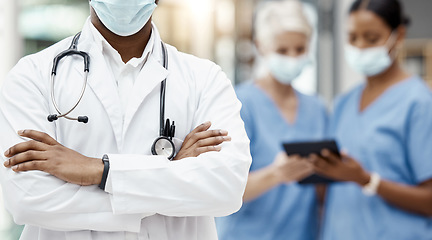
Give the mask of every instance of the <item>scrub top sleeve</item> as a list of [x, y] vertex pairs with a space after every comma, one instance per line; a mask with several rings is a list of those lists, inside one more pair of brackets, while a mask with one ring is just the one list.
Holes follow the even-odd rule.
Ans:
[[242, 107], [240, 112], [242, 120], [243, 120], [245, 127], [246, 132], [251, 142], [253, 142], [253, 129], [254, 123], [252, 113], [251, 113], [249, 104], [251, 104], [248, 101], [239, 97], [239, 99], [242, 103]]
[[409, 163], [411, 166], [414, 178], [417, 184], [419, 184], [425, 181], [432, 179], [432, 101], [427, 101], [419, 104], [414, 108], [408, 124], [407, 139], [407, 144], [409, 159]]
[[[0, 181], [6, 208], [12, 215], [17, 224], [26, 224], [58, 231], [75, 231], [84, 230], [107, 231], [127, 231], [138, 232], [140, 229], [141, 215], [113, 215], [109, 195], [95, 186], [89, 186], [85, 187], [67, 183], [49, 174], [39, 171], [32, 171], [16, 173], [0, 164]], [[55, 124], [49, 123], [46, 118], [50, 111], [49, 106], [49, 90], [43, 86], [49, 86], [49, 75], [43, 77], [38, 69], [49, 69], [49, 66], [41, 66], [40, 62], [48, 62], [42, 61], [34, 55], [35, 59], [23, 58], [6, 78], [1, 89], [0, 100], [0, 124], [1, 128], [0, 149], [2, 153], [10, 147], [26, 140], [17, 135], [18, 130], [32, 129], [45, 132], [55, 138]], [[2, 154], [2, 161], [7, 160]]]

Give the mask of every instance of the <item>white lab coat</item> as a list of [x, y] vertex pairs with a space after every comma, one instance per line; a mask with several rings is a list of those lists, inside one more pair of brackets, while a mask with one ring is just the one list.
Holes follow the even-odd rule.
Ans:
[[[217, 238], [213, 217], [227, 215], [236, 211], [240, 208], [251, 159], [249, 152], [249, 144], [239, 112], [241, 107], [230, 82], [218, 66], [209, 61], [178, 52], [174, 47], [168, 45], [169, 71], [165, 70], [162, 64], [160, 37], [156, 34], [154, 49], [136, 81], [123, 119], [116, 83], [101, 53], [95, 48], [87, 20], [77, 48], [90, 54], [90, 70], [87, 89], [82, 101], [71, 116], [85, 115], [89, 117], [89, 124], [61, 119], [53, 123], [47, 122], [47, 115], [55, 113], [50, 96], [50, 76], [53, 58], [62, 51], [68, 48], [72, 39], [68, 38], [41, 52], [21, 59], [5, 80], [0, 94], [0, 146], [2, 151], [24, 140], [15, 133], [22, 129], [33, 129], [48, 133], [62, 144], [87, 156], [100, 158], [108, 152], [111, 164], [112, 195], [94, 186], [83, 186], [67, 183], [43, 172], [33, 171], [18, 174], [0, 165], [0, 177], [6, 207], [17, 223], [26, 225], [21, 239], [59, 240], [122, 239], [136, 232], [137, 239], [211, 240]], [[196, 158], [190, 158], [172, 162], [163, 157], [151, 155], [150, 147], [159, 134], [159, 108], [160, 82], [168, 76], [166, 98], [166, 117], [176, 122], [176, 146], [178, 151], [185, 136], [198, 125], [211, 120], [213, 129], [226, 129], [232, 138], [232, 142], [222, 143], [222, 151], [206, 153]], [[69, 110], [79, 95], [83, 79], [83, 63], [79, 57], [67, 57], [59, 66], [55, 89], [55, 95], [61, 109]]]

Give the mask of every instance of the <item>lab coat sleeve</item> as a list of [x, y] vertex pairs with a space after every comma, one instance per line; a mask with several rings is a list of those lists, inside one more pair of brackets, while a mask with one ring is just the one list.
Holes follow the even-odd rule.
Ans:
[[152, 213], [156, 213], [167, 216], [225, 216], [237, 211], [241, 206], [251, 160], [249, 148], [249, 143], [240, 114], [241, 104], [236, 97], [234, 90], [230, 82], [220, 68], [214, 65], [209, 69], [201, 69], [195, 77], [197, 82], [197, 97], [198, 101], [194, 115], [193, 125], [197, 126], [205, 121], [212, 121], [212, 129], [224, 129], [228, 131], [233, 141], [223, 143], [221, 152], [209, 152], [193, 158], [188, 158], [173, 162], [157, 160], [148, 156], [130, 155], [120, 155], [110, 154], [112, 190], [112, 204], [115, 214]]
[[[17, 224], [27, 224], [57, 231], [91, 230], [100, 231], [126, 231], [139, 232], [142, 215], [113, 215], [109, 194], [106, 193], [94, 186], [83, 187], [78, 185], [67, 183], [41, 171], [33, 171], [18, 173], [6, 168], [1, 163], [0, 170], [0, 180], [5, 201], [5, 206], [12, 215]], [[29, 58], [23, 58], [7, 77], [2, 87], [0, 98], [0, 128], [1, 136], [0, 141], [1, 153], [10, 147], [25, 140], [17, 135], [17, 130], [32, 129], [41, 131], [55, 137], [55, 128], [53, 123], [49, 123], [46, 118], [49, 113], [49, 89], [44, 88], [44, 78], [40, 76], [37, 64]], [[8, 160], [1, 154], [3, 161]]]
[[432, 108], [432, 101], [425, 101], [417, 104], [410, 115], [410, 120], [408, 124], [407, 133], [407, 140], [406, 147], [408, 148], [409, 164], [413, 174], [414, 179], [418, 185], [419, 184], [425, 181], [432, 179]]

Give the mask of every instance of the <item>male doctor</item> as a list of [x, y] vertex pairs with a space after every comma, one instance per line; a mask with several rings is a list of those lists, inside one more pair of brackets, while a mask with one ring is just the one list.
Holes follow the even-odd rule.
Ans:
[[[91, 14], [82, 31], [77, 48], [90, 55], [90, 68], [87, 88], [81, 102], [71, 115], [88, 116], [89, 122], [85, 124], [61, 118], [54, 122], [47, 121], [47, 116], [55, 112], [51, 96], [50, 75], [54, 57], [71, 45], [72, 38], [66, 39], [41, 52], [23, 58], [5, 79], [0, 96], [0, 147], [4, 152], [4, 166], [0, 167], [0, 178], [6, 206], [17, 224], [26, 224], [21, 239], [60, 240], [120, 239], [193, 240], [206, 240], [217, 239], [213, 217], [231, 214], [240, 208], [251, 158], [249, 154], [249, 144], [239, 112], [241, 107], [229, 81], [218, 66], [208, 61], [178, 52], [174, 47], [168, 46], [168, 70], [163, 67], [163, 51], [159, 34], [155, 25], [151, 21], [151, 16], [157, 5], [156, 0], [90, 0]], [[84, 76], [82, 58], [68, 57], [59, 63], [53, 95], [61, 109], [70, 109], [79, 96]], [[166, 156], [152, 155], [151, 146], [159, 136], [160, 99], [161, 83], [166, 78], [165, 116], [176, 123], [174, 141], [177, 153], [172, 162]]]

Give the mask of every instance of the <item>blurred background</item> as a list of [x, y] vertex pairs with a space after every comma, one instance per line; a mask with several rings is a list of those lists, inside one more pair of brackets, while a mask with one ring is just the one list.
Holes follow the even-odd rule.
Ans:
[[[261, 0], [160, 0], [160, 4], [155, 13], [153, 20], [158, 27], [164, 41], [175, 46], [181, 51], [212, 60], [219, 64], [234, 84], [252, 79], [256, 62], [256, 52], [252, 37], [253, 33], [252, 24], [254, 9]], [[22, 56], [34, 53], [80, 31], [89, 14], [88, 0], [0, 0], [0, 83], [9, 71]], [[349, 68], [344, 59], [343, 47], [346, 41], [345, 25], [348, 8], [353, 0], [304, 0], [307, 16], [316, 29], [312, 42], [311, 57], [312, 63], [295, 83], [300, 91], [311, 94], [319, 94], [331, 106], [334, 96], [349, 89], [363, 79]], [[432, 30], [430, 26], [432, 19], [430, 12], [432, 0], [402, 0], [407, 14], [411, 19], [411, 23], [401, 59], [409, 72], [420, 75], [432, 86]], [[4, 208], [0, 197], [0, 240], [14, 240], [19, 238], [21, 227], [15, 225]]]

